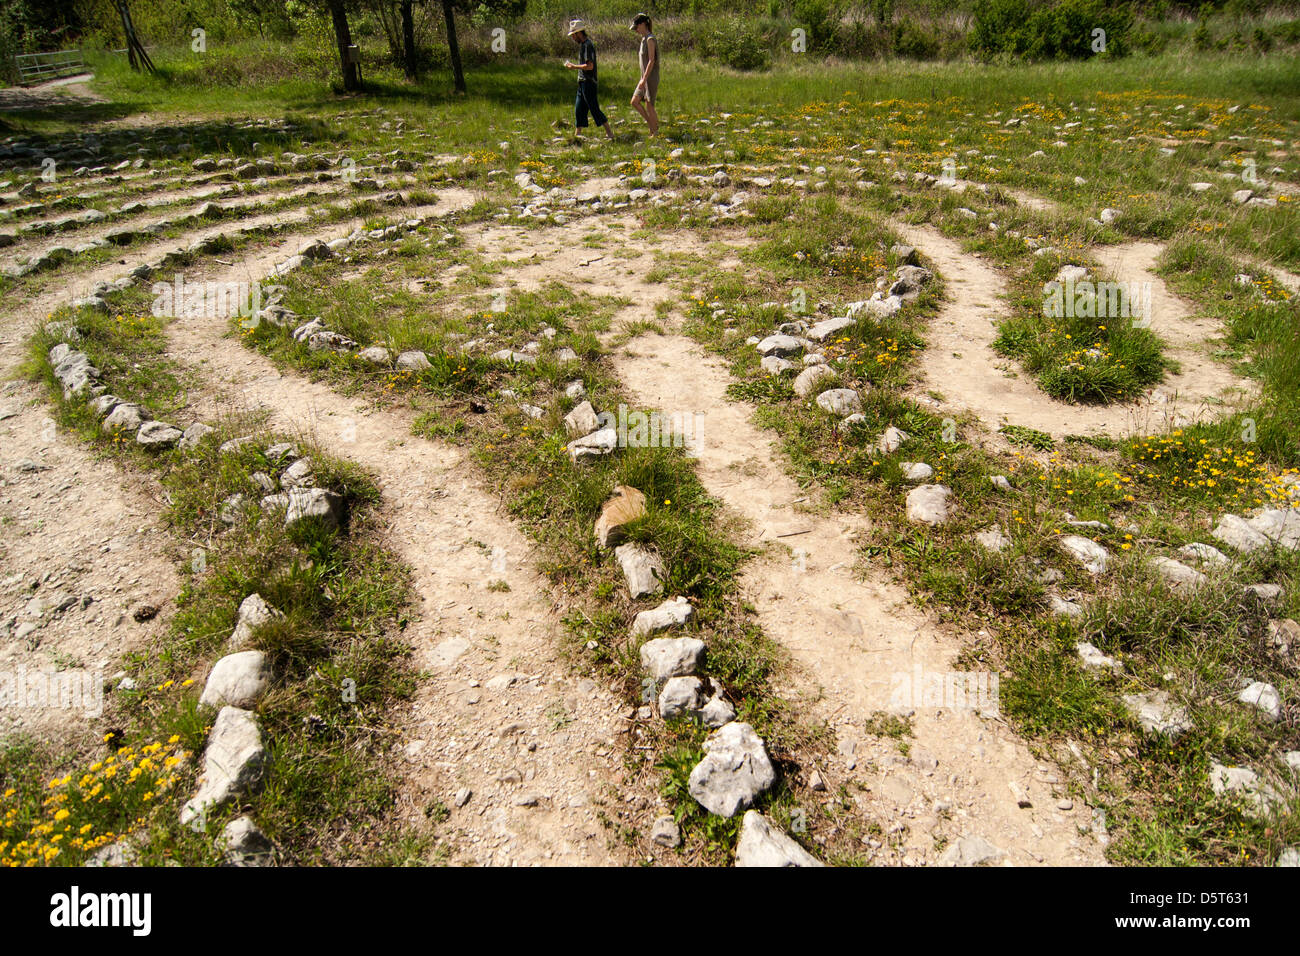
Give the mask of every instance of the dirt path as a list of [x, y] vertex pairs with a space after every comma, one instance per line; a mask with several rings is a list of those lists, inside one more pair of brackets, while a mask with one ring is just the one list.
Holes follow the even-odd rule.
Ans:
[[16, 731], [85, 751], [102, 747], [102, 705], [107, 692], [93, 682], [111, 679], [123, 654], [145, 648], [167, 630], [180, 582], [171, 550], [178, 546], [161, 525], [162, 500], [157, 484], [148, 474], [124, 482], [124, 472], [57, 428], [40, 387], [21, 379], [20, 364], [26, 354], [25, 339], [46, 314], [78, 294], [64, 284], [50, 283], [37, 302], [18, 300], [0, 306], [0, 521], [5, 530], [0, 540], [0, 673], [61, 672], [60, 681], [79, 671], [89, 678], [90, 706], [32, 706], [0, 709], [0, 737]]
[[[42, 275], [43, 289], [25, 303], [19, 321], [26, 324], [25, 334], [29, 334], [34, 323], [42, 321], [60, 306], [74, 299], [87, 296], [97, 283], [114, 281], [137, 266], [157, 259], [169, 252], [186, 246], [195, 241], [223, 234], [236, 234], [275, 224], [281, 226], [281, 233], [293, 236], [285, 244], [285, 248], [293, 244], [288, 252], [272, 246], [273, 251], [247, 254], [242, 261], [240, 279], [249, 280], [262, 279], [270, 267], [297, 251], [298, 247], [317, 236], [333, 237], [348, 232], [338, 223], [321, 226], [314, 231], [296, 231], [311, 225], [309, 209], [298, 209], [290, 212], [272, 213], [243, 220], [190, 231], [178, 237], [130, 249], [119, 259], [90, 268], [70, 272], [56, 271]], [[438, 202], [427, 206], [409, 208], [391, 207], [394, 213], [419, 216], [427, 215], [449, 202], [459, 203], [474, 195], [466, 190], [455, 188], [440, 190]], [[21, 345], [22, 335], [0, 343], [0, 363], [5, 360], [6, 349]], [[217, 254], [217, 260], [241, 254]]]
[[1257, 392], [1257, 384], [1232, 372], [1226, 365], [1213, 358], [1210, 353], [1219, 343], [1224, 330], [1216, 320], [1196, 316], [1192, 305], [1172, 292], [1154, 270], [1164, 247], [1154, 243], [1133, 242], [1117, 246], [1098, 247], [1096, 255], [1105, 273], [1120, 283], [1150, 283], [1152, 290], [1151, 330], [1167, 342], [1167, 354], [1181, 365], [1180, 371], [1170, 376], [1155, 390], [1171, 397], [1171, 402], [1186, 407], [1200, 406], [1208, 417], [1220, 417], [1225, 404], [1233, 404]]
[[[1300, 274], [1289, 272], [1285, 268], [1256, 259], [1250, 258], [1233, 251], [1228, 255], [1236, 256], [1253, 269], [1264, 270], [1272, 274], [1283, 287], [1293, 294], [1300, 294]], [[1017, 203], [1036, 211], [1056, 214], [1061, 207], [1055, 201], [1023, 190], [1002, 186], [1003, 191], [1013, 198]], [[1148, 245], [1139, 242], [1137, 245]]]
[[[710, 243], [689, 232], [659, 234], [654, 241], [633, 245], [624, 239], [626, 233], [640, 227], [634, 216], [620, 216], [579, 218], [560, 226], [543, 228], [497, 224], [469, 227], [462, 231], [463, 244], [510, 263], [509, 280], [522, 291], [534, 291], [554, 280], [594, 296], [635, 297], [636, 318], [653, 318], [656, 303], [677, 299], [680, 293], [670, 285], [647, 282], [644, 277], [655, 267], [657, 255], [716, 256], [719, 268], [739, 269], [741, 262], [731, 249], [753, 244], [739, 229]], [[607, 241], [595, 246], [585, 245], [584, 238], [596, 231], [605, 233]], [[577, 188], [576, 192], [592, 191], [599, 180], [591, 180]]]
[[[39, 389], [25, 382], [8, 382], [0, 388], [0, 546], [0, 673], [60, 671], [65, 679], [79, 670], [92, 679], [106, 680], [116, 673], [121, 655], [142, 648], [164, 631], [174, 611], [171, 601], [181, 585], [170, 551], [175, 545], [160, 522], [161, 506], [156, 483], [148, 478], [124, 483], [121, 470], [92, 456], [78, 440], [57, 430]], [[102, 683], [83, 706], [0, 707], [0, 739], [15, 730], [83, 750], [102, 748]], [[136, 621], [134, 613], [149, 607], [160, 609], [156, 617]]]
[[0, 89], [0, 111], [14, 111], [44, 109], [52, 106], [104, 102], [104, 98], [90, 90], [87, 84], [94, 77], [89, 73], [45, 82], [27, 87], [11, 87]]
[[1048, 397], [1017, 362], [997, 354], [991, 347], [997, 335], [996, 321], [1003, 313], [1007, 284], [1000, 272], [931, 227], [894, 223], [895, 228], [932, 261], [948, 286], [948, 299], [926, 333], [929, 346], [921, 358], [913, 396], [925, 400], [925, 392], [934, 391], [943, 397], [939, 407], [973, 411], [990, 429], [1004, 423], [1030, 427], [1060, 437], [1068, 434], [1125, 436], [1222, 416], [1225, 404], [1248, 394], [1253, 385], [1208, 357], [1203, 343], [1218, 331], [1211, 323], [1192, 320], [1190, 307], [1170, 293], [1152, 269], [1159, 248], [1142, 242], [1102, 250], [1101, 254], [1112, 279], [1122, 282], [1150, 282], [1153, 290], [1152, 329], [1168, 342], [1167, 354], [1181, 363], [1182, 370], [1135, 402], [1105, 406], [1068, 404]]
[[[750, 422], [750, 408], [729, 402], [724, 391], [730, 379], [726, 368], [680, 335], [637, 338], [614, 362], [621, 378], [643, 404], [666, 411], [698, 413], [699, 469], [705, 487], [746, 519], [753, 529], [750, 543], [770, 546], [746, 571], [744, 586], [765, 631], [787, 648], [800, 667], [791, 692], [804, 699], [837, 733], [842, 760], [822, 771], [830, 791], [859, 780], [870, 793], [858, 803], [864, 813], [887, 822], [887, 832], [902, 840], [898, 851], [876, 862], [924, 864], [936, 862], [940, 843], [976, 833], [1006, 851], [1009, 863], [1096, 864], [1103, 860], [1099, 845], [1078, 835], [1076, 825], [1089, 821], [1087, 807], [1058, 811], [1051, 781], [1060, 773], [1030, 756], [1027, 746], [997, 719], [982, 719], [967, 711], [916, 707], [911, 759], [900, 756], [894, 742], [864, 733], [864, 723], [875, 712], [890, 709], [897, 676], [951, 671], [961, 640], [943, 631], [910, 605], [904, 592], [878, 574], [861, 581], [853, 570], [858, 558], [856, 534], [868, 525], [860, 515], [819, 515], [803, 505], [807, 495], [786, 475], [768, 436]], [[1013, 782], [1030, 794], [1034, 807], [1021, 810], [1008, 786]]]
[[1051, 200], [1038, 196], [1026, 191], [1002, 185], [1002, 190], [1020, 204], [1039, 212], [1050, 213], [1056, 213], [1059, 209], [1058, 204]]
[[1244, 261], [1255, 270], [1262, 270], [1272, 275], [1282, 287], [1293, 295], [1300, 295], [1300, 274], [1292, 273], [1278, 266], [1258, 260], [1252, 259]]
[[[172, 357], [195, 367], [207, 384], [191, 410], [202, 419], [233, 410], [264, 407], [275, 427], [311, 436], [333, 453], [358, 462], [377, 478], [382, 491], [386, 542], [411, 568], [419, 604], [404, 637], [416, 648], [416, 666], [428, 673], [399, 723], [404, 726], [402, 816], [417, 824], [435, 801], [449, 807], [453, 861], [486, 864], [610, 865], [628, 862], [625, 848], [611, 846], [599, 814], [616, 815], [622, 758], [619, 736], [628, 727], [618, 695], [593, 681], [574, 677], [559, 655], [563, 628], [551, 605], [548, 583], [536, 572], [532, 544], [501, 511], [497, 500], [479, 488], [482, 479], [462, 452], [452, 446], [412, 437], [410, 413], [378, 410], [293, 374], [281, 375], [269, 361], [228, 337], [229, 319], [203, 318], [174, 323], [169, 330]], [[303, 236], [207, 277], [221, 282], [261, 276], [312, 236]], [[458, 197], [422, 214], [439, 214], [468, 206], [473, 198]], [[473, 791], [468, 803], [458, 808], [454, 797], [463, 787]], [[351, 224], [317, 235], [324, 239], [349, 233]], [[503, 580], [509, 590], [490, 588]]]

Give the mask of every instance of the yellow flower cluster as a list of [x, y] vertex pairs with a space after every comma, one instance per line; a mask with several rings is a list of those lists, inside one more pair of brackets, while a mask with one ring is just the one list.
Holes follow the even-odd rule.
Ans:
[[1300, 469], [1288, 469], [1276, 473], [1250, 449], [1212, 446], [1207, 439], [1193, 440], [1185, 437], [1182, 429], [1165, 436], [1144, 439], [1132, 446], [1130, 452], [1141, 467], [1138, 477], [1179, 489], [1213, 491], [1218, 496], [1253, 505], [1288, 501], [1291, 488]]
[[389, 374], [388, 381], [384, 387], [386, 391], [400, 390], [408, 386], [414, 381], [415, 373], [410, 370], [399, 370]]
[[48, 781], [46, 797], [35, 807], [36, 794], [24, 794], [11, 787], [0, 794], [0, 866], [13, 867], [51, 865], [71, 856], [73, 863], [145, 825], [149, 807], [178, 781], [178, 768], [190, 753], [180, 747], [180, 736], [173, 735], [164, 742], [152, 742], [139, 747], [123, 746], [102, 760], [95, 760], [75, 781], [72, 773]]

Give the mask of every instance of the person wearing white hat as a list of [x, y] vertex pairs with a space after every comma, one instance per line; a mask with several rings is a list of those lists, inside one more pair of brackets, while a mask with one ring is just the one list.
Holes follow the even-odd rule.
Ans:
[[579, 70], [578, 89], [575, 104], [575, 125], [579, 131], [588, 127], [588, 112], [598, 127], [603, 127], [610, 141], [614, 138], [607, 118], [599, 106], [597, 96], [597, 69], [595, 48], [585, 29], [585, 25], [581, 19], [573, 19], [569, 25], [568, 35], [580, 47], [578, 62], [564, 61], [565, 68]]
[[641, 75], [631, 100], [631, 105], [647, 121], [651, 138], [657, 134], [659, 127], [659, 120], [655, 106], [659, 77], [659, 53], [657, 41], [653, 34], [650, 17], [644, 13], [638, 13], [630, 26], [640, 37], [639, 60]]

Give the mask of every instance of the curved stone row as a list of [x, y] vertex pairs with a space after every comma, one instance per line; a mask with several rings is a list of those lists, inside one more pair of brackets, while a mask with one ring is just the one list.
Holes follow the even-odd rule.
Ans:
[[[264, 652], [250, 647], [257, 629], [284, 616], [255, 593], [242, 601], [225, 653], [211, 668], [199, 704], [219, 709], [203, 755], [203, 765], [196, 794], [181, 807], [181, 824], [204, 827], [207, 812], [234, 800], [254, 795], [262, 784], [266, 752], [255, 709], [271, 686], [273, 675]], [[63, 341], [50, 348], [49, 358], [67, 400], [87, 397], [105, 432], [134, 431], [137, 443], [154, 448], [177, 446], [192, 448], [214, 431], [211, 426], [197, 422], [185, 430], [154, 420], [143, 406], [108, 394], [99, 370], [91, 365], [87, 356]], [[278, 482], [283, 493], [262, 498], [263, 507], [285, 506], [287, 527], [307, 517], [319, 517], [337, 529], [343, 509], [343, 498], [333, 491], [315, 486], [311, 460], [300, 456], [292, 443], [280, 443], [264, 449], [268, 461], [286, 463]], [[229, 866], [261, 865], [274, 861], [275, 848], [246, 814], [228, 823], [217, 840]], [[95, 866], [127, 865], [136, 855], [129, 842], [120, 841], [102, 849], [87, 864]], [[76, 341], [82, 337], [74, 322], [48, 323], [46, 331]], [[231, 453], [253, 440], [251, 435], [224, 442], [219, 452]], [[275, 487], [270, 476], [258, 471], [249, 477], [268, 492]]]
[[[20, 278], [33, 273], [57, 267], [84, 253], [112, 245], [124, 245], [159, 234], [173, 227], [191, 227], [206, 221], [215, 221], [232, 214], [242, 216], [256, 211], [256, 203], [222, 205], [209, 201], [187, 214], [171, 219], [161, 219], [141, 228], [124, 228], [78, 244], [74, 247], [54, 246], [24, 262], [6, 265], [2, 273], [11, 278]], [[190, 253], [210, 251], [232, 236], [219, 235], [194, 240], [184, 251]], [[384, 204], [400, 204], [404, 198], [398, 193], [387, 193], [378, 198]], [[235, 236], [252, 232], [273, 231], [282, 225], [277, 223], [270, 228], [262, 226], [236, 230]], [[308, 193], [300, 198], [309, 198], [318, 194]]]
[[[664, 685], [655, 698], [662, 717], [691, 716], [716, 729], [704, 743], [705, 757], [690, 774], [691, 795], [711, 812], [730, 817], [747, 808], [775, 782], [775, 773], [764, 743], [749, 724], [735, 721], [735, 710], [716, 681], [696, 674], [703, 664], [704, 643], [696, 638], [652, 638], [639, 648], [643, 667], [656, 688], [661, 680]], [[625, 526], [645, 513], [644, 494], [629, 486], [619, 486], [597, 520], [594, 533], [601, 548], [613, 548], [634, 599], [662, 592], [666, 574], [658, 555], [639, 543], [621, 543]], [[809, 865], [810, 856], [756, 812], [742, 825], [745, 853], [737, 856], [737, 865], [774, 865], [769, 861], [780, 858], [784, 865]], [[609, 454], [618, 446], [615, 429], [597, 429], [598, 417], [590, 402], [584, 400], [565, 417], [566, 430], [580, 436], [568, 446], [574, 462], [588, 454]], [[358, 344], [327, 329], [319, 318], [296, 326], [297, 314], [275, 303], [259, 314], [281, 328], [293, 326], [293, 338], [310, 346], [353, 352]], [[694, 608], [680, 595], [636, 616], [631, 633], [638, 637], [682, 626], [694, 618]], [[398, 226], [333, 242], [309, 255], [306, 250], [274, 268], [277, 275], [302, 267], [309, 259], [329, 257], [353, 242], [397, 236]], [[671, 816], [656, 820], [651, 839], [673, 847], [681, 840]], [[357, 357], [379, 364], [393, 360], [389, 350], [374, 346], [357, 352]], [[534, 352], [496, 352], [491, 358], [513, 362], [536, 362]], [[427, 355], [408, 352], [397, 358], [403, 367], [417, 369], [427, 364]], [[582, 381], [571, 382], [565, 394], [576, 400], [585, 395]], [[402, 229], [418, 228], [421, 219], [404, 222]]]
[[[696, 619], [695, 610], [687, 598], [678, 595], [636, 615], [628, 635], [634, 640], [645, 638], [638, 651], [647, 693], [645, 699], [653, 702], [663, 720], [686, 717], [714, 730], [703, 743], [705, 754], [688, 778], [689, 794], [710, 813], [729, 818], [748, 808], [775, 783], [776, 774], [763, 740], [748, 723], [736, 720], [736, 712], [720, 683], [703, 673], [707, 650], [704, 641], [694, 637], [653, 636], [683, 628]], [[633, 599], [660, 593], [667, 575], [657, 554], [640, 543], [624, 543], [627, 526], [646, 515], [645, 495], [633, 486], [619, 485], [604, 505], [592, 531], [600, 549], [614, 549]], [[756, 811], [746, 812], [735, 864], [739, 866], [821, 865]], [[680, 833], [671, 815], [655, 820], [650, 838], [661, 845], [673, 847], [680, 843]], [[653, 710], [648, 703], [641, 711], [647, 718]]]
[[[273, 676], [264, 652], [248, 648], [258, 629], [284, 616], [255, 592], [244, 599], [239, 608], [236, 625], [226, 645], [229, 652], [211, 667], [199, 704], [219, 709], [203, 755], [203, 765], [196, 792], [181, 809], [179, 821], [184, 825], [203, 826], [207, 813], [231, 802], [254, 796], [263, 786], [266, 768], [266, 751], [255, 710], [271, 685]], [[243, 866], [267, 865], [275, 860], [275, 848], [247, 814], [228, 823], [217, 840], [229, 865]]]
[[[253, 794], [261, 784], [265, 751], [254, 709], [270, 687], [272, 675], [264, 652], [247, 648], [257, 628], [283, 615], [254, 593], [242, 602], [226, 653], [211, 669], [199, 703], [219, 709], [203, 756], [203, 768], [196, 794], [181, 808], [180, 823], [189, 825], [203, 820], [207, 811], [233, 799]], [[104, 431], [135, 428], [137, 442], [148, 447], [164, 447], [186, 440], [190, 448], [213, 430], [205, 424], [195, 424], [183, 434], [178, 428], [151, 420], [142, 406], [104, 394], [106, 388], [99, 381], [100, 374], [82, 353], [61, 342], [49, 351], [66, 399], [93, 394], [92, 407], [104, 420]], [[281, 477], [281, 485], [288, 490], [286, 525], [305, 517], [322, 516], [336, 526], [343, 499], [331, 490], [312, 487], [310, 459], [298, 458]], [[272, 859], [273, 847], [251, 819], [245, 816], [227, 824], [219, 841], [231, 865], [260, 865]], [[122, 865], [130, 862], [135, 850], [121, 840], [97, 853], [87, 865]], [[266, 449], [268, 458], [287, 458], [297, 454], [294, 446], [286, 444]], [[239, 447], [247, 438], [224, 443], [221, 450], [230, 451]]]

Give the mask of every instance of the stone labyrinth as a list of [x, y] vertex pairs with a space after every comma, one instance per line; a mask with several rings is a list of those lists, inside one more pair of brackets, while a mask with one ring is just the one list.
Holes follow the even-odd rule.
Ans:
[[[1168, 163], [1163, 189], [1210, 221], [1294, 216], [1295, 124], [1259, 131], [1229, 105], [1132, 98], [1124, 108], [1205, 134], [1148, 135], [1114, 106], [951, 113], [948, 145], [929, 152], [845, 132], [920, 120], [915, 104], [828, 100], [796, 113], [691, 115], [674, 138], [606, 154], [514, 121], [477, 150], [455, 149], [395, 108], [340, 107], [336, 133], [308, 120], [103, 124], [65, 138], [13, 135], [0, 142], [4, 333], [0, 669], [103, 691], [98, 708], [5, 708], [0, 732], [57, 742], [73, 760], [56, 794], [113, 789], [112, 766], [150, 785], [138, 816], [50, 843], [57, 824], [0, 853], [17, 861], [157, 862], [163, 849], [191, 862], [283, 863], [367, 859], [361, 820], [377, 834], [420, 834], [422, 859], [478, 864], [1103, 865], [1171, 778], [1250, 825], [1287, 816], [1296, 802], [1300, 472], [1267, 445], [1277, 395], [1238, 334], [1248, 308], [1295, 318], [1291, 272], [1242, 255], [1197, 277], [1124, 186], [1103, 195], [1063, 172], [1038, 191], [998, 184], [1003, 166], [1044, 164], [1091, 135]], [[1258, 145], [1261, 177], [1248, 189], [1228, 159]], [[1191, 739], [1201, 757], [1175, 768], [1163, 755]], [[1276, 824], [1275, 856], [1295, 855], [1295, 830]], [[1040, 308], [1047, 286], [1068, 290], [1065, 313]]]

